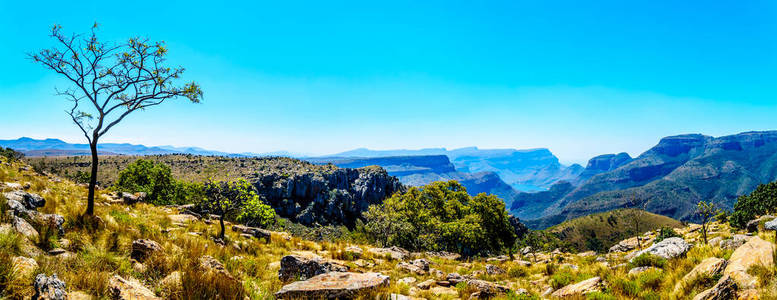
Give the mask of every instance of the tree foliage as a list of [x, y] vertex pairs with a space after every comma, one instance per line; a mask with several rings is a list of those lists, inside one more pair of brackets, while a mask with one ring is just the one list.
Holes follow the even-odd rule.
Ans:
[[700, 218], [702, 223], [702, 230], [701, 230], [703, 242], [706, 244], [707, 242], [707, 234], [709, 223], [715, 215], [717, 215], [720, 211], [713, 202], [700, 201], [697, 205], [697, 214]]
[[219, 234], [219, 238], [224, 239], [224, 220], [228, 217], [256, 224], [264, 225], [268, 224], [274, 220], [275, 214], [273, 209], [269, 206], [263, 203], [250, 183], [244, 179], [239, 179], [234, 181], [217, 181], [209, 180], [204, 184], [203, 189], [205, 197], [200, 205], [203, 210], [219, 216], [221, 230]]
[[0, 147], [0, 156], [4, 157], [9, 161], [17, 161], [23, 159], [25, 155], [21, 152], [16, 151], [10, 148], [6, 148]]
[[739, 196], [734, 206], [734, 212], [730, 215], [729, 220], [731, 225], [738, 228], [742, 228], [746, 226], [747, 222], [752, 220], [758, 216], [777, 212], [777, 181], [765, 184], [760, 184], [751, 194]]
[[483, 193], [473, 197], [469, 195], [464, 187], [456, 181], [435, 182], [422, 187], [411, 187], [407, 192], [395, 194], [380, 205], [374, 205], [365, 213], [366, 221], [365, 229], [379, 244], [397, 246], [417, 251], [426, 250], [440, 250], [456, 252], [468, 256], [498, 252], [513, 246], [516, 236], [513, 228], [510, 224], [504, 203], [497, 197]]
[[68, 80], [68, 86], [64, 89], [56, 89], [58, 95], [71, 102], [71, 107], [66, 112], [81, 131], [89, 143], [92, 159], [86, 215], [92, 215], [94, 210], [94, 195], [97, 179], [98, 159], [97, 148], [99, 139], [131, 113], [158, 105], [170, 99], [182, 97], [198, 104], [202, 99], [202, 90], [195, 82], [181, 83], [180, 78], [185, 69], [181, 67], [169, 67], [166, 61], [167, 49], [163, 41], [152, 42], [145, 38], [134, 37], [121, 42], [105, 42], [97, 38], [97, 23], [95, 23], [90, 34], [82, 35], [62, 33], [62, 26], [53, 25], [50, 36], [55, 40], [56, 46], [28, 55], [32, 60]]

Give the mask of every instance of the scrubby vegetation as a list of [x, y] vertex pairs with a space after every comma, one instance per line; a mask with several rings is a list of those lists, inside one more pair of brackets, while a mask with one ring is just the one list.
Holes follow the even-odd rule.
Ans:
[[173, 177], [169, 166], [163, 163], [156, 163], [150, 160], [142, 159], [138, 159], [119, 172], [118, 179], [114, 187], [116, 191], [132, 193], [141, 192], [146, 193], [146, 200], [154, 204], [159, 205], [194, 203], [200, 202], [204, 198], [202, 184], [198, 183], [191, 183], [177, 180]]
[[17, 161], [25, 157], [23, 153], [16, 151], [10, 148], [6, 148], [0, 147], [0, 156], [4, 156], [7, 160], [12, 161]]
[[777, 181], [759, 185], [751, 194], [739, 196], [734, 206], [734, 212], [731, 214], [730, 219], [731, 225], [740, 228], [744, 228], [748, 221], [752, 220], [758, 216], [777, 212]]
[[365, 230], [378, 244], [386, 246], [397, 246], [416, 251], [451, 251], [467, 256], [499, 253], [504, 250], [511, 250], [517, 237], [508, 220], [504, 202], [495, 196], [483, 194], [471, 197], [463, 186], [454, 180], [447, 182], [435, 182], [422, 187], [411, 187], [407, 192], [395, 194], [380, 205], [375, 205], [365, 214], [366, 222]]

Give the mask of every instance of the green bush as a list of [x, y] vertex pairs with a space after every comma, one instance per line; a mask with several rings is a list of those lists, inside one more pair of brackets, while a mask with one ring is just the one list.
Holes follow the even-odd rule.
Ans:
[[9, 161], [17, 161], [23, 159], [25, 155], [22, 153], [14, 150], [10, 148], [6, 148], [0, 147], [0, 156], [6, 157]]
[[738, 197], [737, 201], [734, 206], [734, 210], [729, 219], [731, 225], [737, 228], [744, 228], [748, 221], [752, 220], [757, 216], [777, 212], [777, 181], [759, 185], [752, 193]]
[[655, 239], [654, 243], [657, 243], [664, 240], [665, 239], [673, 237], [682, 237], [681, 235], [676, 232], [672, 228], [664, 226], [659, 229], [659, 233]]
[[139, 159], [134, 162], [129, 164], [124, 170], [120, 171], [119, 176], [114, 188], [119, 191], [132, 193], [141, 192], [147, 193], [147, 197], [145, 201], [158, 205], [197, 203], [204, 197], [202, 184], [196, 183], [190, 183], [176, 180], [172, 175], [170, 167], [163, 163], [156, 163], [150, 160]]
[[373, 205], [365, 214], [366, 221], [365, 229], [378, 244], [389, 246], [398, 246], [415, 251], [449, 251], [468, 256], [500, 252], [513, 246], [516, 238], [515, 232], [507, 217], [504, 202], [495, 196], [482, 193], [474, 197], [470, 196], [462, 185], [455, 181], [435, 182], [422, 187], [411, 187], [407, 192], [395, 194], [380, 205]]

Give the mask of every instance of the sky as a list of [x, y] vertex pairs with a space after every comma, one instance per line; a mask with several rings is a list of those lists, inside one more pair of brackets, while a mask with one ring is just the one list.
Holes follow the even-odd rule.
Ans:
[[84, 137], [65, 113], [70, 103], [54, 95], [54, 87], [67, 87], [67, 82], [26, 58], [27, 53], [55, 45], [48, 32], [53, 24], [60, 24], [67, 33], [85, 33], [98, 21], [101, 40], [123, 41], [136, 35], [167, 42], [170, 64], [185, 66], [184, 79], [199, 82], [205, 94], [201, 105], [176, 100], [132, 115], [104, 136], [103, 142], [126, 142], [153, 145], [195, 146], [229, 152], [265, 152], [283, 150], [308, 154], [329, 154], [362, 147], [373, 149], [415, 149], [433, 147], [548, 148], [565, 163], [583, 163], [597, 154], [627, 152], [635, 156], [656, 144], [661, 137], [694, 132], [718, 136], [748, 131], [777, 129], [777, 3], [773, 1], [514, 1], [250, 1], [225, 4], [215, 1], [152, 1], [145, 2], [97, 1], [61, 2], [0, 0], [0, 138], [59, 138], [69, 142], [85, 143]]

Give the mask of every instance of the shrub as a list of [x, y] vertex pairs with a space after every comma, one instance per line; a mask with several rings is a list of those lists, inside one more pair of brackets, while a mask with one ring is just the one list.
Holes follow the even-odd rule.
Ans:
[[574, 277], [570, 273], [566, 272], [558, 272], [550, 276], [549, 284], [555, 289], [558, 289], [568, 285], [574, 281]]
[[654, 243], [657, 243], [665, 239], [673, 237], [682, 237], [681, 235], [676, 232], [672, 228], [664, 226], [659, 229], [659, 233], [655, 239]]
[[147, 193], [146, 201], [158, 205], [197, 203], [204, 197], [202, 184], [179, 181], [173, 178], [169, 166], [163, 163], [156, 163], [151, 160], [139, 159], [134, 162], [129, 164], [125, 169], [119, 172], [119, 176], [114, 188], [119, 191], [132, 193], [139, 192], [143, 192]]
[[14, 150], [10, 148], [6, 148], [0, 147], [0, 156], [6, 157], [9, 161], [17, 161], [22, 159], [25, 155], [22, 153]]
[[743, 228], [749, 220], [753, 220], [756, 216], [774, 212], [777, 207], [777, 181], [765, 184], [760, 184], [752, 193], [738, 197], [737, 201], [734, 206], [734, 211], [731, 215], [729, 220], [731, 225], [737, 228]]
[[514, 266], [508, 269], [508, 275], [512, 278], [518, 278], [526, 276], [529, 273], [527, 268], [519, 265], [520, 266]]

